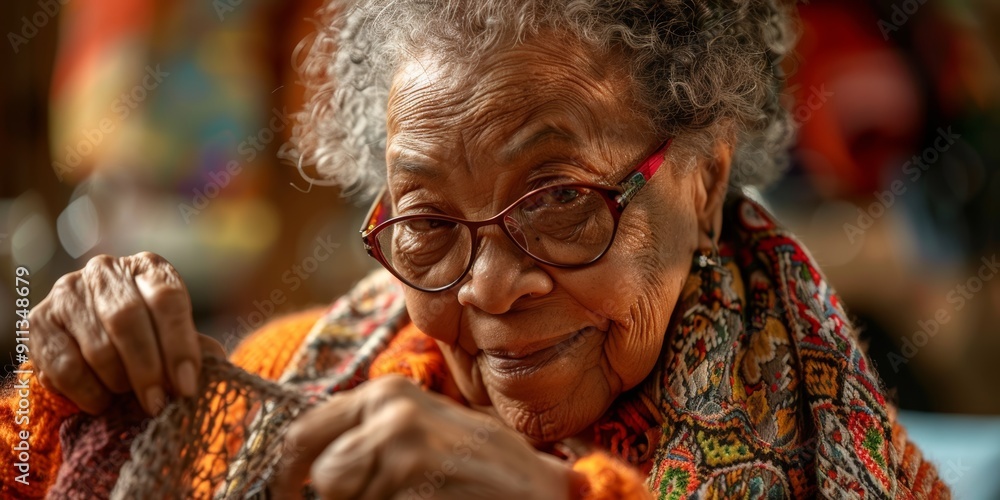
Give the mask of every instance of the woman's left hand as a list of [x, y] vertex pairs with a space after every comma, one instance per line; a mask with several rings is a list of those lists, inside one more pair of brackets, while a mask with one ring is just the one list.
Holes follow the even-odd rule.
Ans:
[[323, 499], [423, 499], [479, 499], [516, 498], [520, 500], [570, 498], [571, 485], [580, 479], [563, 461], [534, 449], [521, 436], [492, 417], [458, 405], [443, 396], [426, 392], [403, 377], [391, 376], [367, 382], [355, 389], [335, 395], [331, 400], [297, 418], [286, 436], [286, 456], [269, 489], [277, 499], [297, 499], [306, 479], [311, 478], [314, 489]]

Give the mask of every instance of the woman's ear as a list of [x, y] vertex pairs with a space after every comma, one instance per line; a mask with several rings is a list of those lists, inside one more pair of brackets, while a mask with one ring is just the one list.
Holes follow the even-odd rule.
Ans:
[[728, 190], [733, 148], [728, 141], [718, 140], [708, 156], [699, 159], [696, 175], [694, 180], [696, 185], [695, 208], [699, 231], [698, 248], [709, 250], [716, 247], [722, 225], [723, 207]]

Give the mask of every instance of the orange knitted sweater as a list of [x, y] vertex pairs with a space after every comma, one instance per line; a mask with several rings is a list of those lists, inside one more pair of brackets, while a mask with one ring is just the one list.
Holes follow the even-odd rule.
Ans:
[[[57, 475], [62, 459], [59, 436], [60, 425], [68, 417], [80, 411], [72, 402], [40, 385], [30, 361], [20, 367], [15, 379], [3, 388], [0, 398], [0, 462], [6, 464], [0, 474], [0, 499], [23, 499], [44, 498]], [[278, 380], [310, 330], [324, 312], [319, 308], [279, 318], [266, 325], [243, 342], [230, 357], [230, 361], [249, 372], [270, 380]], [[631, 498], [651, 498], [641, 478], [635, 471], [623, 463], [603, 453], [594, 453], [576, 461], [572, 467], [586, 478], [586, 483], [575, 487], [581, 498], [594, 499]], [[389, 349], [386, 355], [376, 359], [369, 374], [373, 378], [391, 373], [418, 374], [406, 372], [413, 367], [400, 367], [391, 362], [389, 352], [399, 349]], [[400, 346], [425, 336], [411, 325], [402, 330], [397, 338]]]

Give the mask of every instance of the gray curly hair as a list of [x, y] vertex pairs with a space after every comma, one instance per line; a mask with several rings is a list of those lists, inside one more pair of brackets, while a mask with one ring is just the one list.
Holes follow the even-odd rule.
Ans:
[[735, 146], [730, 187], [762, 186], [779, 177], [787, 162], [787, 149], [794, 131], [789, 114], [780, 102], [785, 80], [778, 64], [792, 47], [791, 5], [783, 0], [512, 0], [329, 0], [318, 12], [317, 33], [298, 47], [306, 52], [299, 70], [306, 89], [306, 107], [297, 114], [290, 156], [302, 168], [312, 164], [328, 183], [369, 194], [385, 183], [386, 112], [389, 84], [396, 68], [413, 49], [433, 44], [438, 53], [475, 61], [477, 54], [518, 43], [548, 27], [571, 33], [598, 51], [617, 50], [625, 54], [625, 66], [636, 85], [631, 91], [658, 137], [675, 137], [676, 150], [706, 155], [716, 140], [727, 140]]

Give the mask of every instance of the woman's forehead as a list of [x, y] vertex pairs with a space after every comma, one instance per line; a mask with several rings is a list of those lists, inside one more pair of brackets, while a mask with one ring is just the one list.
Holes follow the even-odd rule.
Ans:
[[628, 81], [620, 71], [615, 71], [610, 60], [578, 47], [556, 49], [549, 44], [525, 43], [516, 47], [492, 53], [474, 63], [450, 60], [429, 53], [406, 60], [395, 75], [389, 97], [387, 113], [388, 148], [391, 161], [393, 148], [406, 149], [424, 143], [463, 141], [501, 150], [519, 149], [517, 142], [534, 142], [533, 136], [546, 139], [582, 140], [595, 133], [603, 122], [620, 118], [624, 113]]

